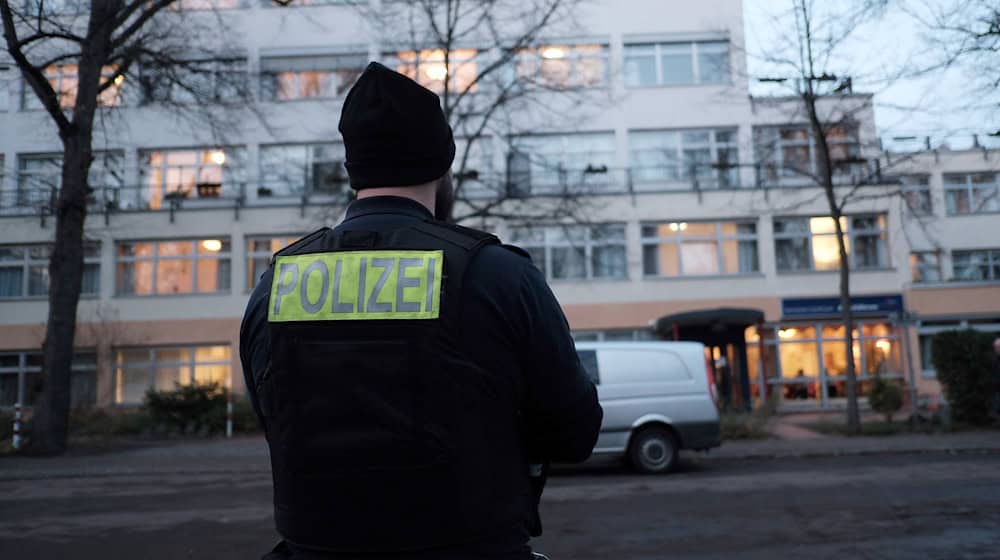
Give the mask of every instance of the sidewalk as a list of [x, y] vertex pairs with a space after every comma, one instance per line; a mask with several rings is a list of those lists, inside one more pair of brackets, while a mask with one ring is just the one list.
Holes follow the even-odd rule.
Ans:
[[[270, 468], [266, 444], [262, 436], [246, 436], [228, 440], [186, 441], [157, 443], [142, 447], [90, 455], [73, 454], [55, 458], [0, 457], [0, 481], [14, 480], [87, 477], [150, 476], [169, 474], [269, 474]], [[800, 428], [817, 436], [781, 439], [727, 441], [707, 454], [685, 452], [681, 456], [707, 463], [719, 460], [738, 460], [878, 455], [888, 454], [965, 453], [1000, 454], [1000, 431], [977, 431], [933, 435], [913, 434], [878, 437], [825, 436]]]

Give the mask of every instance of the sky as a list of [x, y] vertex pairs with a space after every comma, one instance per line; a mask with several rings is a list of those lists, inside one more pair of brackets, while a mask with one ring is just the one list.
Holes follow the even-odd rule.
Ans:
[[[986, 137], [987, 133], [1000, 130], [1000, 110], [968, 109], [970, 97], [969, 84], [975, 77], [968, 68], [954, 68], [935, 72], [919, 78], [893, 78], [904, 69], [924, 64], [933, 53], [923, 25], [901, 9], [891, 7], [879, 20], [859, 23], [829, 63], [828, 70], [835, 74], [854, 76], [854, 91], [875, 93], [876, 126], [887, 145], [905, 145], [907, 141], [892, 140], [901, 137], [918, 137], [933, 136], [933, 146], [946, 141], [951, 148], [969, 147], [973, 134], [980, 134], [981, 143], [1000, 146], [1000, 138]], [[755, 81], [759, 76], [771, 76], [781, 70], [763, 60], [766, 53], [787, 42], [781, 40], [794, 30], [794, 20], [790, 19], [791, 0], [744, 0], [747, 40], [747, 53], [752, 93], [758, 94], [789, 93]], [[843, 8], [849, 0], [819, 0], [815, 4], [835, 10]], [[957, 0], [924, 0], [946, 4]]]

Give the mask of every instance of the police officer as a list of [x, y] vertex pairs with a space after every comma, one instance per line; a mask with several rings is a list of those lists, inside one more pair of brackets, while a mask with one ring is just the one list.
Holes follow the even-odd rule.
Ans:
[[456, 151], [453, 136], [436, 95], [408, 78], [372, 62], [346, 97], [339, 126], [346, 150], [346, 167], [357, 196], [338, 227], [320, 229], [277, 253], [250, 300], [241, 329], [241, 358], [250, 399], [266, 433], [272, 463], [275, 522], [283, 540], [267, 558], [401, 560], [530, 560], [529, 536], [540, 533], [536, 503], [540, 494], [536, 463], [583, 461], [593, 450], [603, 415], [593, 387], [577, 358], [565, 317], [541, 274], [523, 250], [503, 245], [491, 234], [444, 223], [452, 202], [449, 172]]

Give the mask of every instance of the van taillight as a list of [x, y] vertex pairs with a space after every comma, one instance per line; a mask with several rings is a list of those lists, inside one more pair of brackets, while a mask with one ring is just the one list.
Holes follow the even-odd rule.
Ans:
[[706, 373], [708, 389], [713, 402], [718, 403], [718, 398], [716, 385], [714, 377], [714, 370], [712, 366], [711, 362], [706, 360]]

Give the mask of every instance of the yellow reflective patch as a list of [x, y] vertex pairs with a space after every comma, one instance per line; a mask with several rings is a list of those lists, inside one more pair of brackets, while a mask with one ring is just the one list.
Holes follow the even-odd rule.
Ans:
[[439, 315], [444, 251], [354, 251], [281, 256], [276, 259], [270, 295], [268, 319], [272, 322], [391, 319], [436, 319]]

